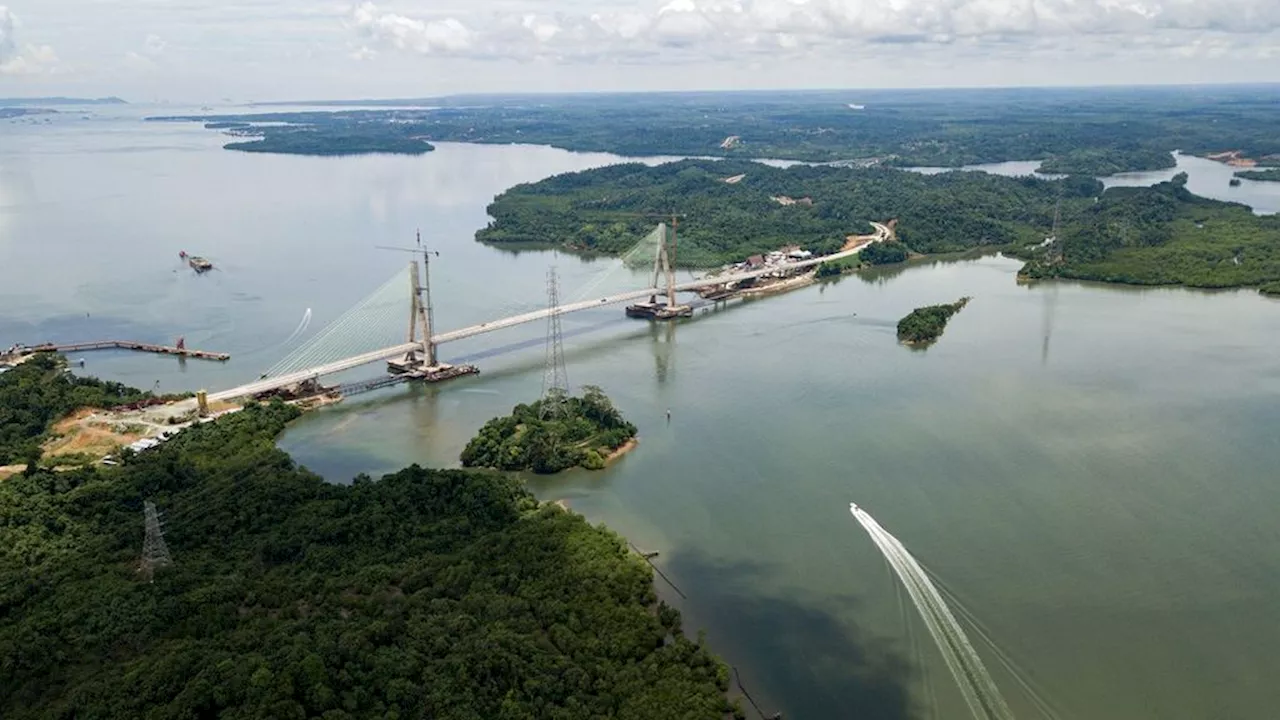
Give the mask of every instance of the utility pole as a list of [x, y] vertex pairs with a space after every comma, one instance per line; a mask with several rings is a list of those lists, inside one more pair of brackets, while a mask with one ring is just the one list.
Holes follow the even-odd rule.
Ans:
[[149, 583], [153, 581], [154, 569], [171, 565], [172, 561], [163, 537], [163, 530], [162, 523], [154, 503], [148, 500], [144, 502], [145, 536], [141, 563], [139, 568]]
[[553, 266], [547, 270], [547, 290], [549, 310], [546, 343], [546, 354], [540, 412], [542, 418], [560, 414], [564, 411], [563, 402], [568, 393], [567, 370], [563, 353], [557, 269]]

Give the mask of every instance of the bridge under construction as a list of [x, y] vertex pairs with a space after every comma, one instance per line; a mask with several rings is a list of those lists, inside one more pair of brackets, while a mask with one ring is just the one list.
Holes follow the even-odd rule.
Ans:
[[[412, 251], [422, 254], [421, 269], [417, 258], [409, 264], [407, 279], [399, 274], [374, 294], [326, 327], [255, 381], [208, 394], [207, 401], [226, 401], [238, 398], [257, 397], [290, 388], [319, 386], [320, 378], [374, 363], [385, 362], [389, 372], [409, 378], [437, 381], [477, 371], [474, 367], [441, 362], [437, 351], [441, 345], [561, 315], [609, 305], [632, 303], [628, 315], [638, 306], [646, 316], [667, 319], [691, 314], [690, 306], [677, 303], [677, 294], [702, 291], [721, 298], [733, 289], [765, 277], [791, 274], [858, 254], [868, 243], [885, 241], [893, 235], [891, 226], [872, 222], [875, 232], [863, 243], [829, 255], [775, 264], [760, 268], [714, 274], [679, 284], [675, 280], [665, 225], [658, 225], [659, 241], [655, 250], [650, 286], [516, 314], [454, 330], [436, 332], [430, 289], [430, 253], [420, 246]], [[373, 323], [371, 319], [399, 314], [407, 320], [403, 342], [387, 344], [365, 352], [351, 353], [349, 343], [333, 342], [339, 337], [348, 337]], [[403, 290], [407, 281], [410, 301], [407, 312], [402, 300]]]

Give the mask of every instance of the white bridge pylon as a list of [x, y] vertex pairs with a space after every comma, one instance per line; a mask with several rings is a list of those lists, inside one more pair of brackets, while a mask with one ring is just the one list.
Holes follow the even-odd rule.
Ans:
[[[431, 365], [435, 364], [436, 350], [439, 345], [546, 319], [553, 314], [559, 315], [666, 294], [672, 298], [676, 292], [688, 292], [707, 287], [743, 282], [781, 271], [798, 270], [856, 255], [863, 249], [859, 247], [825, 256], [776, 265], [753, 271], [706, 277], [683, 283], [674, 283], [673, 273], [665, 272], [667, 287], [646, 287], [515, 315], [433, 335], [429, 284], [418, 285], [417, 262], [410, 264], [410, 318], [407, 342], [389, 342], [382, 348], [349, 356], [351, 345], [342, 341], [349, 337], [361, 340], [381, 336], [373, 324], [389, 313], [404, 318], [403, 291], [394, 288], [404, 288], [404, 275], [399, 274], [283, 360], [258, 381], [208, 395], [209, 400], [227, 400], [294, 385], [368, 364], [419, 354]], [[876, 243], [892, 237], [889, 226], [873, 222]], [[394, 292], [399, 301], [389, 306], [384, 296]], [[403, 330], [402, 321], [394, 321]], [[368, 313], [357, 312], [368, 308]]]

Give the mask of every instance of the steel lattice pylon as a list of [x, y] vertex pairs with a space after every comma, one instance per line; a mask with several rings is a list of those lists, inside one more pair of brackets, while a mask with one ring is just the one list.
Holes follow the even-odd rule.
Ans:
[[173, 564], [163, 537], [162, 525], [155, 504], [149, 500], [144, 502], [145, 534], [143, 552], [139, 570], [151, 582], [155, 568], [168, 566]]
[[560, 307], [558, 277], [556, 269], [553, 265], [547, 271], [547, 294], [550, 313], [548, 319], [546, 342], [546, 356], [543, 380], [541, 412], [542, 417], [561, 412], [564, 398], [568, 395], [568, 384], [567, 371], [563, 351]]

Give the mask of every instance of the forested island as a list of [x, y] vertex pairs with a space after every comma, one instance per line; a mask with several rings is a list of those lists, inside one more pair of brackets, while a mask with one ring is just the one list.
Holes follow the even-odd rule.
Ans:
[[518, 404], [509, 416], [495, 418], [486, 423], [464, 449], [460, 460], [465, 467], [481, 467], [505, 470], [531, 470], [538, 473], [553, 473], [577, 466], [589, 469], [602, 469], [612, 456], [627, 449], [635, 440], [636, 427], [625, 419], [599, 387], [585, 386], [580, 397], [552, 394], [531, 404]]
[[897, 326], [897, 335], [900, 342], [913, 346], [923, 346], [933, 343], [942, 335], [950, 318], [957, 313], [969, 302], [970, 298], [964, 297], [954, 303], [928, 306], [917, 308], [900, 320]]
[[225, 149], [248, 152], [322, 156], [341, 156], [371, 154], [395, 154], [418, 155], [434, 151], [434, 146], [411, 132], [400, 132], [397, 127], [377, 128], [365, 126], [336, 126], [328, 124], [313, 125], [256, 126], [248, 124], [235, 123], [230, 126], [234, 135], [253, 137], [257, 139], [224, 144]]
[[1135, 143], [1125, 147], [1098, 149], [1088, 148], [1073, 150], [1044, 160], [1036, 172], [1048, 174], [1068, 174], [1098, 176], [1106, 176], [1126, 172], [1160, 170], [1176, 167], [1176, 161], [1172, 153], [1166, 150], [1138, 147]]
[[1043, 171], [1098, 174], [1169, 167], [1167, 156], [1174, 149], [1203, 156], [1235, 147], [1247, 158], [1280, 153], [1280, 140], [1273, 131], [1280, 122], [1280, 94], [1275, 89], [1220, 87], [1191, 88], [894, 90], [649, 93], [607, 93], [567, 95], [466, 96], [346, 103], [384, 108], [187, 116], [166, 120], [268, 122], [307, 127], [332, 148], [386, 137], [394, 148], [406, 134], [430, 141], [543, 144], [575, 151], [605, 151], [627, 156], [673, 155], [787, 159], [814, 162], [851, 161], [896, 166], [957, 166], [1018, 160], [1046, 160]]
[[1236, 172], [1234, 175], [1239, 178], [1262, 181], [1280, 182], [1280, 168], [1263, 169], [1243, 171]]
[[[414, 466], [376, 481], [361, 475], [350, 485], [331, 484], [295, 465], [273, 439], [300, 411], [275, 401], [190, 428], [153, 450], [123, 457], [123, 465], [54, 472], [41, 468], [0, 482], [0, 716], [14, 719], [55, 717], [267, 717], [280, 718], [427, 717], [469, 719], [598, 718], [721, 720], [734, 710], [727, 700], [728, 668], [682, 632], [678, 612], [656, 600], [651, 571], [617, 536], [555, 506], [540, 504], [515, 480], [493, 472], [429, 470]], [[153, 502], [163, 515], [167, 563], [155, 553], [143, 564], [144, 502]], [[28, 391], [24, 408], [42, 418], [58, 412], [64, 392]], [[39, 386], [60, 382], [42, 375]]]

